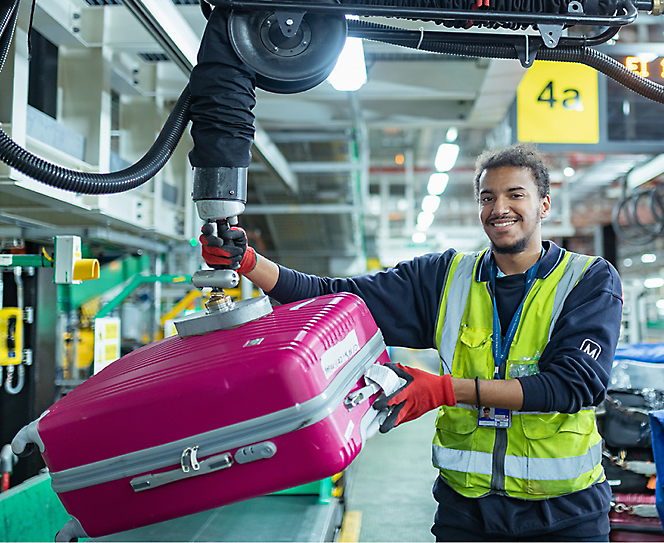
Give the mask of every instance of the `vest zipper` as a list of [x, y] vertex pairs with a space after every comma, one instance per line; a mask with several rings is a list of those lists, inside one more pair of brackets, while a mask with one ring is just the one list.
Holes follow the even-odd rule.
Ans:
[[[491, 493], [501, 494], [505, 494], [505, 459], [508, 442], [508, 438], [507, 429], [498, 427], [495, 431], [495, 437], [492, 457]], [[506, 368], [506, 364], [502, 364], [498, 369], [500, 378], [505, 380]], [[486, 284], [491, 299], [493, 302], [494, 295], [488, 281]]]

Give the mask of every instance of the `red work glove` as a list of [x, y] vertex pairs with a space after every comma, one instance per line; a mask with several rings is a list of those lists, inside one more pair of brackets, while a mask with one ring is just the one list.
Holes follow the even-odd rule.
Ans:
[[389, 396], [380, 398], [374, 402], [373, 407], [379, 410], [391, 407], [391, 412], [379, 428], [381, 433], [385, 433], [402, 423], [416, 419], [425, 413], [442, 405], [456, 405], [456, 399], [450, 375], [441, 376], [399, 364], [385, 364], [407, 382], [395, 392]]
[[202, 245], [202, 255], [206, 263], [212, 267], [221, 267], [234, 269], [241, 274], [245, 274], [253, 270], [256, 265], [256, 253], [254, 249], [248, 245], [246, 232], [241, 228], [237, 227], [233, 227], [221, 233], [220, 237], [213, 235], [214, 228], [210, 223], [206, 223], [202, 228], [202, 233], [199, 239]]

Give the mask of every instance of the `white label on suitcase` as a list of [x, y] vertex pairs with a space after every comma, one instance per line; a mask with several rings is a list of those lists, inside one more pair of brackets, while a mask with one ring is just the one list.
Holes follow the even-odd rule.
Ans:
[[360, 350], [359, 342], [355, 330], [353, 330], [342, 340], [333, 346], [324, 353], [321, 358], [322, 368], [327, 379], [339, 368], [352, 358], [354, 354]]

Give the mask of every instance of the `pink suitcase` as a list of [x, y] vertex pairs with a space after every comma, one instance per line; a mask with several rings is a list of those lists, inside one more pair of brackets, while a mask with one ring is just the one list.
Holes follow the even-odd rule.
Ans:
[[[374, 432], [384, 415], [371, 408], [383, 377], [396, 380], [396, 376], [381, 364], [389, 361], [382, 336], [362, 299], [352, 294], [342, 293], [276, 307], [272, 313], [235, 329], [215, 331], [201, 336], [167, 338], [126, 355], [86, 381], [55, 404], [35, 422], [21, 430], [13, 442], [14, 452], [22, 452], [29, 442], [36, 442], [50, 471], [53, 486], [76, 526], [71, 535], [96, 537], [174, 518], [321, 479], [344, 470], [359, 453], [364, 439]], [[382, 387], [395, 389], [398, 381]]]

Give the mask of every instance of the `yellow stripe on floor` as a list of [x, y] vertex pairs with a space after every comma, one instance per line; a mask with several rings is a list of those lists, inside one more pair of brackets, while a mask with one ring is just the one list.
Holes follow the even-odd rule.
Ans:
[[340, 534], [338, 540], [339, 543], [358, 543], [361, 527], [362, 511], [348, 511], [344, 514]]

